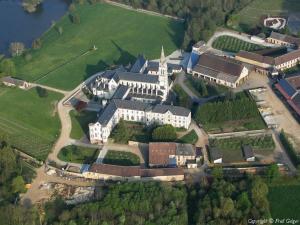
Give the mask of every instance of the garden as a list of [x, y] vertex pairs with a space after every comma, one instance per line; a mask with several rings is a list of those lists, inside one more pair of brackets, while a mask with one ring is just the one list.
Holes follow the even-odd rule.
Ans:
[[135, 154], [130, 152], [120, 151], [109, 150], [105, 156], [103, 160], [104, 165], [105, 164], [109, 164], [123, 166], [136, 166], [140, 165], [140, 157]]
[[90, 148], [71, 145], [69, 146], [67, 146], [61, 149], [58, 155], [58, 158], [63, 161], [67, 162], [85, 164], [90, 164], [94, 162], [97, 158], [99, 154], [99, 149]]
[[264, 46], [259, 45], [244, 41], [234, 37], [228, 36], [220, 36], [213, 42], [212, 47], [219, 50], [236, 53], [240, 51], [240, 50], [249, 51], [254, 51], [261, 50], [265, 48]]

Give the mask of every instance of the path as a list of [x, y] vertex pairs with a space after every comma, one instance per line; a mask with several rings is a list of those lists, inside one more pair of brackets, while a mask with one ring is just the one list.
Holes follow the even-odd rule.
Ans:
[[34, 83], [30, 83], [31, 88], [32, 87], [36, 87], [38, 86], [50, 91], [51, 91], [63, 94], [64, 95], [66, 95], [70, 92], [59, 89], [43, 85]]
[[223, 30], [221, 31], [216, 31], [213, 35], [209, 40], [206, 45], [211, 48], [213, 43], [218, 37], [223, 36], [229, 36], [234, 37], [243, 41], [248, 42], [254, 44], [260, 45], [266, 47], [280, 47], [277, 45], [265, 42], [261, 42], [253, 40], [250, 39], [251, 36], [246, 34], [234, 32], [235, 31]]
[[174, 20], [183, 22], [185, 20], [181, 18], [175, 16], [167, 15], [160, 13], [143, 9], [138, 8], [134, 8], [131, 6], [117, 2], [112, 1], [108, 0], [105, 0], [105, 2], [111, 5], [117, 6], [125, 9], [134, 11], [144, 13], [150, 15], [156, 16], [169, 18]]

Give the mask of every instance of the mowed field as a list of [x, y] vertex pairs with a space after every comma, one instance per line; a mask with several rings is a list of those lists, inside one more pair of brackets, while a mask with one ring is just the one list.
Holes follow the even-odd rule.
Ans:
[[300, 4], [299, 0], [255, 0], [247, 6], [242, 10], [237, 13], [237, 14], [233, 16], [233, 22], [231, 26], [236, 29], [244, 31], [246, 31], [249, 29], [254, 27], [260, 23], [261, 16], [266, 15], [283, 15], [287, 16], [289, 13], [300, 12]]
[[[76, 11], [80, 16], [80, 24], [74, 24], [70, 21], [69, 12], [47, 32], [42, 37], [42, 48], [38, 50], [32, 50], [29, 52], [32, 56], [32, 60], [26, 61], [24, 56], [18, 57], [14, 59], [16, 64], [18, 77], [27, 80], [67, 90], [71, 90], [82, 81], [91, 75], [108, 67], [114, 65], [127, 64], [134, 61], [135, 57], [140, 53], [144, 53], [145, 56], [150, 59], [159, 58], [161, 47], [163, 44], [167, 55], [180, 47], [182, 42], [184, 32], [183, 27], [183, 23], [165, 18], [132, 11], [102, 3], [93, 5], [76, 5]], [[60, 35], [58, 31], [58, 27], [62, 27], [63, 33]], [[95, 46], [98, 50], [90, 50]]]
[[[300, 215], [299, 211], [300, 207], [300, 185], [281, 185], [277, 186], [273, 186], [269, 188], [269, 199], [271, 211], [271, 214], [274, 220], [276, 218], [283, 219], [295, 219], [300, 220]], [[288, 224], [287, 221], [286, 223], [282, 223], [284, 224]]]
[[0, 134], [7, 137], [9, 144], [28, 154], [41, 160], [44, 160], [48, 154], [59, 133], [60, 123], [56, 110], [56, 104], [63, 96], [56, 93], [48, 92], [48, 97], [44, 98], [40, 98], [37, 94], [35, 89], [25, 91], [15, 88], [5, 88], [0, 85]]

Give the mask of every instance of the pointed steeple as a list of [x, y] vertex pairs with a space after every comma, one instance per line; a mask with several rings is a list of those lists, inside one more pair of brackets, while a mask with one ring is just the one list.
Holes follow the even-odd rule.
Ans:
[[165, 64], [166, 60], [164, 52], [164, 49], [162, 45], [161, 55], [160, 59], [160, 63], [161, 65]]

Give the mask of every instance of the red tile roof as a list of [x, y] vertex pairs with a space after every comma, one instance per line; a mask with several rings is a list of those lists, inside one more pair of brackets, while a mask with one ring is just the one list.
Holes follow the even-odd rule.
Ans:
[[171, 155], [175, 155], [176, 153], [176, 143], [164, 142], [157, 142], [153, 143], [149, 143], [149, 164], [156, 165], [168, 165], [169, 163], [169, 156]]

